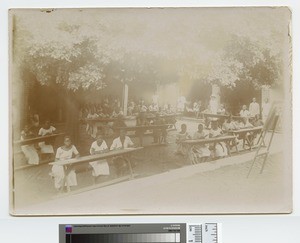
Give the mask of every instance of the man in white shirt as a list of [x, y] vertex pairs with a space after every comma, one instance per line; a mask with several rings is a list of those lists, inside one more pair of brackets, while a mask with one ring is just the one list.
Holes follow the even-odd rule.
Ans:
[[250, 115], [251, 117], [255, 117], [256, 115], [260, 115], [260, 105], [256, 102], [256, 98], [253, 98], [252, 103], [250, 103], [249, 108]]
[[243, 117], [249, 117], [250, 116], [250, 112], [247, 110], [247, 106], [245, 104], [244, 106], [243, 104], [242, 109], [240, 112], [240, 116]]

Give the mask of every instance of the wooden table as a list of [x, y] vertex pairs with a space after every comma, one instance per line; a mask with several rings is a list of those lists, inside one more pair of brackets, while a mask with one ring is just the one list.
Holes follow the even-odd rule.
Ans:
[[[129, 155], [132, 153], [140, 150], [144, 148], [141, 147], [136, 147], [138, 148], [130, 148], [114, 150], [104, 153], [92, 155], [84, 156], [85, 157], [73, 158], [73, 159], [50, 162], [49, 165], [56, 165], [63, 166], [64, 172], [64, 181], [67, 181], [66, 178], [67, 173], [66, 173], [70, 166], [71, 167], [81, 164], [110, 158], [114, 157], [118, 157], [121, 156], [126, 162], [128, 166], [130, 173], [130, 177], [133, 178], [134, 176], [130, 158]], [[67, 187], [68, 192], [70, 191], [70, 187], [68, 184]]]
[[93, 122], [91, 123], [98, 122], [105, 123], [112, 122], [118, 119], [115, 117], [99, 117], [95, 118], [87, 118], [83, 120], [87, 122]]
[[176, 113], [172, 114], [160, 114], [159, 116], [153, 115], [155, 114], [151, 114], [151, 116], [147, 116], [146, 114], [146, 119], [153, 119], [157, 117], [162, 118], [174, 118], [178, 116], [180, 116], [183, 114], [179, 113]]
[[138, 126], [122, 127], [115, 127], [114, 129], [130, 131], [144, 131], [156, 129], [166, 129], [172, 124], [162, 124], [160, 125], [144, 125]]
[[[245, 148], [246, 142], [247, 144], [251, 150], [253, 146], [253, 142], [254, 138], [251, 142], [246, 135], [249, 133], [261, 133], [263, 129], [263, 126], [259, 126], [257, 127], [245, 128], [231, 131], [227, 132], [230, 133], [236, 136], [237, 137], [241, 137], [239, 138], [243, 139], [243, 148]], [[257, 145], [261, 138], [261, 135], [258, 140]], [[264, 140], [263, 143], [264, 145]]]
[[[205, 118], [208, 117], [222, 119], [226, 119], [230, 117], [230, 115], [223, 114], [219, 114], [205, 113], [203, 112], [201, 113]], [[240, 116], [235, 116], [231, 115], [231, 118], [235, 120], [241, 120], [244, 118]]]
[[231, 156], [230, 147], [229, 142], [234, 140], [237, 138], [234, 136], [222, 136], [218, 137], [202, 139], [192, 139], [186, 140], [182, 142], [181, 143], [188, 148], [188, 154], [191, 164], [196, 164], [196, 163], [191, 155], [191, 152], [194, 145], [198, 145], [213, 144], [214, 148], [215, 147], [217, 143], [224, 142], [225, 142], [228, 150], [228, 155]]
[[33, 144], [37, 143], [51, 140], [57, 138], [58, 136], [62, 136], [66, 134], [64, 133], [57, 133], [55, 134], [43, 136], [40, 136], [36, 137], [23, 140], [14, 141], [14, 144], [17, 145], [22, 145], [20, 146], [24, 145]]
[[144, 133], [148, 130], [152, 130], [156, 129], [158, 130], [163, 129], [167, 129], [171, 124], [163, 124], [159, 125], [143, 125], [139, 126], [123, 127], [115, 127], [114, 129], [118, 130], [122, 130], [131, 131], [139, 132], [138, 136], [140, 141], [140, 146], [144, 145], [143, 144], [143, 137]]

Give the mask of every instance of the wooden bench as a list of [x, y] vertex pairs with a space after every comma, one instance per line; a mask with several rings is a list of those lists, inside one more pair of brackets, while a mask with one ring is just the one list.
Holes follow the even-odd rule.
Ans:
[[22, 140], [14, 141], [14, 145], [18, 145], [22, 146], [24, 145], [35, 144], [41, 142], [45, 142], [56, 139], [57, 137], [65, 135], [65, 133], [55, 133], [55, 134], [43, 136], [40, 136], [32, 138]]
[[231, 116], [232, 119], [237, 120], [241, 120], [244, 118], [240, 116], [236, 116], [227, 114], [218, 114], [208, 113], [202, 112], [201, 115], [203, 115], [205, 118], [208, 117], [221, 119], [220, 118], [226, 119]]
[[145, 136], [145, 132], [149, 130], [151, 130], [152, 131], [151, 135], [153, 136], [153, 130], [166, 130], [166, 132], [169, 130], [167, 130], [171, 124], [162, 124], [160, 125], [144, 125], [140, 126], [122, 127], [115, 127], [112, 129], [117, 130], [134, 131], [136, 137], [139, 137], [140, 142], [140, 146], [143, 146], [143, 136]]
[[[189, 160], [190, 160], [191, 164], [196, 164], [196, 163], [193, 158], [192, 153], [193, 146], [198, 145], [213, 144], [214, 149], [216, 145], [216, 144], [221, 142], [225, 142], [226, 145], [228, 150], [228, 155], [231, 156], [230, 145], [229, 146], [230, 141], [233, 141], [237, 138], [234, 136], [222, 136], [213, 138], [197, 139], [191, 139], [181, 142], [183, 145], [187, 147]], [[236, 148], [237, 150], [237, 147]]]
[[[50, 161], [49, 165], [54, 165], [63, 166], [64, 172], [64, 181], [66, 182], [67, 171], [77, 165], [80, 165], [95, 161], [102, 160], [115, 157], [122, 157], [126, 163], [127, 163], [130, 174], [128, 178], [132, 178], [134, 177], [133, 168], [132, 170], [131, 160], [129, 155], [133, 153], [142, 149], [144, 149], [142, 147], [139, 147], [135, 148], [130, 148], [115, 150], [110, 151], [105, 153], [92, 155], [85, 156], [83, 157], [66, 160], [51, 162]], [[70, 192], [70, 187], [68, 184], [67, 187], [68, 192]]]
[[[256, 134], [260, 133], [261, 134], [263, 130], [263, 126], [257, 126], [259, 127], [246, 128], [235, 130], [228, 132], [229, 133], [234, 135], [239, 138], [243, 140], [243, 146], [244, 150], [245, 148], [246, 143], [248, 145], [250, 150], [252, 150], [253, 146], [254, 139], [250, 141], [247, 136], [248, 133], [252, 133]], [[258, 140], [257, 145], [259, 142], [261, 138], [262, 140], [261, 135]], [[263, 143], [264, 145], [264, 140]]]

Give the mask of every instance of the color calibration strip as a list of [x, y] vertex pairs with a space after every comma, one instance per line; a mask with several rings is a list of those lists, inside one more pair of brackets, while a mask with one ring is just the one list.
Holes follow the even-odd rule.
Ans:
[[125, 234], [116, 233], [112, 234], [75, 234], [69, 235], [69, 239], [67, 243], [78, 243], [87, 242], [94, 243], [98, 242], [105, 243], [180, 243], [180, 233], [146, 233], [138, 234], [140, 233], [130, 234], [132, 233]]

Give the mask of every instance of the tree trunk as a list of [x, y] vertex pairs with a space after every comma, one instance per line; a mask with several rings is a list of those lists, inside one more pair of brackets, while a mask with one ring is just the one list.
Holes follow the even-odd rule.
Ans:
[[123, 106], [123, 110], [124, 116], [127, 116], [128, 100], [128, 84], [124, 83], [123, 88], [123, 102], [122, 100]]
[[211, 112], [215, 114], [219, 108], [220, 106], [220, 87], [218, 85], [214, 84], [212, 84], [212, 90], [210, 102], [210, 108]]
[[79, 105], [74, 92], [72, 91], [68, 91], [66, 92], [65, 101], [65, 105], [66, 125], [66, 133], [70, 136], [71, 136], [72, 141], [75, 145], [79, 143]]

